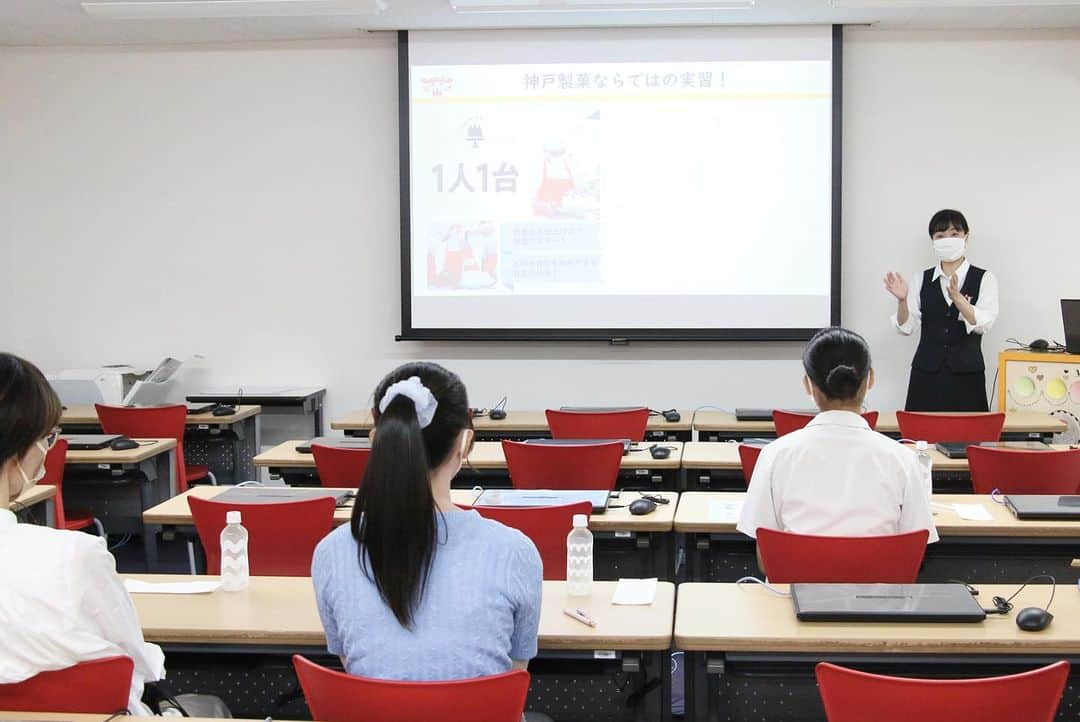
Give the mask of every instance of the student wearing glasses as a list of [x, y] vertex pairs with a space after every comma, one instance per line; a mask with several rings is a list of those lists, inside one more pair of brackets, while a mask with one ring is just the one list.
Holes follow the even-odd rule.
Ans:
[[159, 647], [144, 641], [135, 609], [116, 571], [115, 561], [102, 538], [84, 533], [18, 523], [9, 503], [44, 477], [46, 456], [57, 438], [62, 404], [40, 371], [29, 362], [10, 354], [0, 352], [0, 553], [0, 684], [21, 682], [44, 671], [63, 669], [85, 661], [114, 656], [128, 656], [135, 662], [127, 710], [134, 714], [150, 714], [141, 701], [145, 682], [164, 678], [164, 655]]

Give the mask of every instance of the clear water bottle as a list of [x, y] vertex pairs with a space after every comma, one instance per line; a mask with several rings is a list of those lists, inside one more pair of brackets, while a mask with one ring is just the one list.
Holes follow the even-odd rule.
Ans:
[[572, 596], [590, 596], [592, 591], [593, 571], [593, 537], [588, 528], [588, 516], [581, 514], [573, 516], [573, 527], [567, 538], [567, 572], [568, 594]]
[[933, 461], [928, 449], [928, 443], [925, 441], [917, 441], [915, 446], [918, 464], [926, 493], [928, 497], [932, 496], [933, 490], [933, 484], [932, 473]]
[[228, 511], [226, 517], [227, 524], [220, 535], [221, 563], [221, 574], [222, 588], [226, 591], [239, 591], [247, 588], [249, 580], [248, 547], [248, 532], [241, 524], [241, 511]]

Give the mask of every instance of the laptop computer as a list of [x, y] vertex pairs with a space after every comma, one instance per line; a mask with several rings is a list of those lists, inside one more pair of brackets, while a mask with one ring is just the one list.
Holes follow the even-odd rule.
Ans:
[[971, 446], [1017, 450], [1036, 451], [1044, 451], [1053, 450], [1051, 446], [1041, 441], [1014, 441], [1012, 442], [939, 442], [935, 445], [937, 450], [949, 459], [962, 459], [967, 458], [967, 449]]
[[631, 451], [633, 443], [630, 439], [562, 439], [540, 438], [538, 439], [526, 439], [523, 443], [537, 445], [560, 446], [569, 446], [595, 444], [603, 444], [615, 442], [621, 442], [624, 448], [622, 453], [625, 455]]
[[638, 406], [599, 407], [585, 407], [561, 406], [560, 411], [583, 413], [608, 413], [632, 411], [637, 411], [646, 407]]
[[533, 507], [566, 505], [584, 501], [591, 502], [594, 513], [602, 513], [606, 511], [610, 495], [608, 491], [600, 490], [533, 490], [503, 489], [488, 489], [482, 491], [471, 504], [475, 506], [510, 507]]
[[[735, 414], [737, 421], [762, 421], [769, 422], [773, 421], [773, 409], [747, 408], [735, 408]], [[816, 409], [781, 409], [787, 412], [815, 416], [820, 412]]]
[[216, 403], [197, 403], [187, 402], [186, 404], [188, 416], [200, 415], [212, 412], [219, 405]]
[[1062, 299], [1061, 304], [1066, 350], [1070, 354], [1080, 354], [1080, 300], [1070, 299]]
[[308, 454], [312, 453], [311, 446], [316, 445], [346, 449], [370, 449], [372, 445], [370, 439], [366, 437], [317, 437], [301, 444], [296, 447], [296, 451], [304, 454]]
[[1080, 495], [1006, 495], [1004, 499], [1006, 507], [1020, 520], [1065, 520], [1080, 521]]
[[109, 435], [105, 434], [89, 435], [65, 435], [61, 437], [67, 441], [69, 450], [88, 451], [93, 451], [105, 449], [115, 440], [122, 436], [115, 434]]
[[214, 497], [212, 501], [251, 504], [276, 503], [299, 501], [323, 497], [333, 497], [336, 504], [341, 505], [346, 499], [355, 495], [352, 490], [341, 488], [306, 488], [275, 486], [251, 486], [247, 487], [233, 487]]
[[977, 622], [984, 620], [986, 613], [964, 585], [960, 584], [792, 584], [791, 590], [796, 616], [800, 621], [843, 622]]

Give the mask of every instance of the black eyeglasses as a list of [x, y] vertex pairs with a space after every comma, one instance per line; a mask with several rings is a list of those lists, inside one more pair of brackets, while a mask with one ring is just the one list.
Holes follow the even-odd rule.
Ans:
[[61, 428], [54, 428], [44, 439], [45, 445], [47, 450], [53, 448], [59, 439], [62, 432]]

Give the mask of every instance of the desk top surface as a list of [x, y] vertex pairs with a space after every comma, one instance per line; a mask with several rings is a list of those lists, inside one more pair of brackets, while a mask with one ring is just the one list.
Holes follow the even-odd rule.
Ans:
[[[474, 429], [478, 432], [533, 432], [549, 430], [545, 410], [509, 410], [505, 419], [496, 421], [485, 416], [473, 419]], [[331, 428], [337, 430], [370, 430], [373, 425], [371, 410], [358, 410], [348, 413], [344, 418], [331, 422]], [[650, 416], [647, 427], [649, 430], [690, 431], [693, 425], [694, 412], [690, 410], [679, 410], [681, 418], [679, 422], [668, 422], [661, 416]]]
[[[775, 433], [775, 428], [772, 421], [739, 421], [733, 412], [725, 411], [696, 411], [693, 424], [698, 430], [708, 432]], [[1004, 432], [1015, 433], [1057, 433], [1065, 430], [1066, 426], [1064, 422], [1045, 413], [1024, 411], [1011, 411], [1006, 414]], [[899, 429], [895, 411], [881, 411], [876, 429], [883, 433], [893, 434], [898, 433]]]
[[[655, 494], [672, 500], [669, 504], [661, 505], [651, 514], [633, 517], [626, 508], [610, 508], [603, 514], [590, 515], [589, 528], [595, 531], [665, 532], [672, 530], [679, 494], [672, 492], [656, 492]], [[218, 486], [200, 485], [167, 500], [143, 512], [144, 523], [160, 525], [189, 526], [193, 524], [187, 496], [197, 496], [204, 499], [211, 499], [224, 492], [230, 486]], [[451, 491], [453, 502], [462, 506], [470, 505], [475, 498], [475, 492], [467, 489], [456, 489]], [[351, 503], [335, 510], [334, 524], [345, 524], [351, 519], [352, 507]], [[637, 492], [622, 491], [618, 500], [612, 500], [612, 504], [624, 506], [639, 496]]]
[[[315, 468], [314, 454], [297, 452], [297, 446], [306, 444], [309, 440], [290, 440], [282, 443], [254, 457], [254, 464], [260, 467]], [[651, 444], [644, 442], [635, 444], [634, 450], [623, 456], [621, 466], [625, 469], [678, 469], [681, 465], [683, 442], [662, 442], [662, 446], [671, 447], [671, 455], [666, 459], [653, 459], [648, 449]], [[507, 468], [501, 442], [479, 441], [474, 443], [473, 449], [462, 468], [480, 470], [497, 470]]]
[[[934, 494], [932, 511], [935, 525], [941, 536], [1045, 538], [1080, 538], [1080, 521], [1025, 521], [1017, 519], [1005, 506], [984, 495], [968, 495]], [[723, 516], [725, 510], [741, 504], [745, 497], [745, 492], [685, 492], [680, 495], [679, 505], [675, 519], [675, 532], [720, 533], [736, 533], [736, 522]], [[991, 521], [974, 521], [962, 519], [953, 504], [977, 504], [993, 516]]]
[[[261, 407], [257, 405], [245, 405], [237, 407], [236, 412], [227, 416], [214, 416], [210, 413], [187, 416], [186, 424], [190, 426], [201, 424], [220, 425], [236, 423], [261, 413]], [[67, 408], [62, 412], [61, 425], [83, 424], [87, 425], [100, 423], [94, 405], [75, 405]]]
[[[734, 442], [689, 442], [684, 444], [681, 462], [684, 469], [709, 469], [738, 470], [742, 468], [738, 450], [739, 444]], [[932, 447], [928, 450], [932, 458], [934, 471], [968, 471], [967, 458], [951, 459]]]
[[10, 500], [8, 507], [11, 511], [28, 508], [53, 498], [56, 496], [56, 486], [49, 484], [38, 484], [20, 494], [16, 499]]
[[[146, 641], [162, 643], [325, 646], [325, 637], [316, 606], [311, 578], [302, 577], [251, 577], [249, 588], [244, 591], [191, 595], [132, 594]], [[647, 606], [615, 606], [610, 603], [616, 582], [594, 582], [592, 596], [587, 598], [568, 598], [565, 582], [544, 581], [538, 645], [543, 649], [596, 650], [667, 650], [671, 644], [675, 591], [674, 584], [659, 582], [655, 603]], [[596, 628], [590, 628], [564, 615], [562, 611], [566, 606], [586, 609], [599, 622]], [[185, 575], [124, 575], [131, 578], [152, 582], [175, 582], [217, 578]]]
[[124, 464], [139, 463], [174, 449], [178, 443], [173, 439], [133, 439], [140, 444], [139, 448], [121, 451], [115, 451], [108, 448], [100, 450], [68, 450], [66, 458], [66, 464]]
[[[1080, 654], [1080, 596], [1073, 585], [1060, 585], [1052, 610], [1056, 618], [1046, 631], [1035, 633], [1021, 631], [1014, 622], [1015, 611], [1008, 616], [991, 615], [982, 623], [809, 623], [796, 620], [791, 599], [777, 596], [757, 584], [690, 583], [680, 585], [675, 630], [676, 646], [687, 651], [847, 653], [1019, 653]], [[1032, 585], [1021, 591], [1014, 601], [1016, 611], [1031, 606], [1045, 607], [1050, 597], [1050, 585]], [[977, 585], [985, 607], [994, 595], [1010, 596], [1020, 585]], [[775, 585], [785, 591], [788, 585]]]

